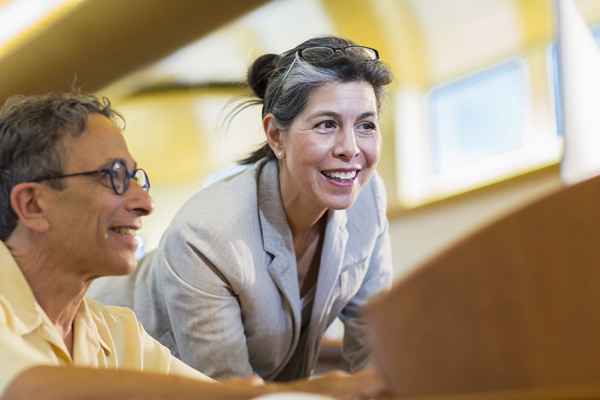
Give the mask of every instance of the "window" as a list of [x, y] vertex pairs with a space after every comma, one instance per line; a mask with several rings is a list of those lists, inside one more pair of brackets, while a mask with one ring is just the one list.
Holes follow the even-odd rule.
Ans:
[[400, 91], [396, 97], [396, 166], [399, 179], [397, 189], [398, 198], [401, 205], [408, 208], [457, 194], [558, 162], [563, 139], [554, 134], [552, 118], [547, 115], [547, 111], [533, 105], [529, 66], [525, 58], [517, 57], [444, 84], [434, 87], [426, 95], [414, 90]]
[[[562, 104], [562, 99], [561, 86], [559, 81], [558, 66], [558, 53], [557, 42], [553, 42], [549, 47], [548, 53], [549, 55], [549, 68], [550, 80], [552, 84], [552, 91], [554, 103], [556, 126], [556, 134], [562, 137], [565, 131]], [[600, 47], [600, 26], [597, 26], [592, 29], [592, 33], [596, 42]]]
[[457, 167], [463, 167], [488, 157], [514, 150], [520, 146], [524, 132], [529, 104], [527, 71], [524, 63], [519, 60], [514, 60], [452, 83], [435, 88], [431, 92], [429, 99], [432, 142], [433, 170], [436, 175], [450, 172]]

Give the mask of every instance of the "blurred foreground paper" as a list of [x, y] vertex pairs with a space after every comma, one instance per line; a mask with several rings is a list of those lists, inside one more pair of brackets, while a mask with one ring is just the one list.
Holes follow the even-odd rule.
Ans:
[[296, 392], [291, 392], [287, 393], [282, 393], [266, 395], [255, 398], [252, 400], [335, 400], [330, 397], [325, 397], [320, 395], [304, 393]]
[[555, 0], [555, 6], [557, 18], [560, 81], [562, 86], [562, 101], [565, 123], [565, 133], [564, 152], [561, 168], [561, 177], [565, 183], [572, 184], [600, 173], [600, 52], [588, 27], [576, 8], [573, 0]]

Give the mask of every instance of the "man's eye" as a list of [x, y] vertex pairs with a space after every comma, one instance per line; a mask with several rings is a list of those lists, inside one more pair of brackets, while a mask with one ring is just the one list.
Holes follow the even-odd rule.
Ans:
[[103, 184], [104, 184], [110, 187], [111, 183], [111, 174], [110, 170], [106, 169], [107, 170], [103, 170], [100, 175]]

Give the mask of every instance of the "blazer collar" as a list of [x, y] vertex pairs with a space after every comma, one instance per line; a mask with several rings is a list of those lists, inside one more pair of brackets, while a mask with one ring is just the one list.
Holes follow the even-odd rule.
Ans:
[[277, 162], [273, 160], [264, 163], [258, 166], [259, 170], [257, 174], [259, 220], [261, 224], [263, 240], [263, 246], [266, 251], [275, 256], [284, 255], [288, 256], [293, 255], [293, 243], [291, 231], [287, 221], [287, 217], [283, 207], [279, 185], [279, 174]]
[[[265, 162], [259, 167], [258, 176], [258, 201], [259, 217], [262, 230], [263, 242], [263, 246], [266, 251], [275, 256], [287, 254], [293, 256], [293, 238], [282, 202], [279, 183], [279, 169], [276, 161], [272, 160]], [[346, 225], [347, 223], [347, 212], [344, 210], [332, 210], [328, 212], [325, 237], [337, 236], [341, 232], [347, 233]]]
[[[274, 257], [269, 266], [269, 272], [291, 306], [297, 334], [299, 337], [301, 307], [296, 262], [294, 253], [292, 236], [283, 207], [279, 185], [279, 173], [276, 161], [268, 161], [258, 167], [257, 177], [258, 181], [258, 202], [259, 216], [262, 232], [264, 249]], [[319, 327], [327, 315], [331, 303], [334, 289], [342, 269], [348, 236], [347, 225], [347, 212], [343, 210], [330, 210], [328, 214], [316, 292], [311, 321], [311, 327]]]

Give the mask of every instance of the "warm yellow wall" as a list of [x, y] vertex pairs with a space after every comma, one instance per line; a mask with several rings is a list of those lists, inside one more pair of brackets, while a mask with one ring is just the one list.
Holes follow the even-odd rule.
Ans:
[[131, 151], [139, 165], [148, 172], [152, 184], [151, 193], [155, 206], [155, 212], [145, 220], [145, 225], [141, 232], [147, 248], [155, 248], [162, 233], [177, 211], [202, 185], [207, 176], [235, 162], [261, 143], [263, 138], [260, 122], [260, 111], [258, 107], [249, 108], [235, 117], [229, 126], [223, 124], [227, 114], [246, 91], [242, 89], [214, 88], [144, 94], [118, 100], [113, 106], [124, 115], [127, 124], [124, 132]]
[[[543, 172], [488, 190], [482, 190], [450, 201], [444, 202], [407, 213], [397, 215], [391, 222], [390, 231], [392, 242], [393, 263], [397, 279], [401, 277], [427, 259], [470, 232], [515, 208], [546, 194], [561, 187], [561, 183], [557, 168], [552, 168]], [[481, 260], [484, 268], [485, 260]]]
[[[425, 95], [432, 85], [437, 84], [428, 74], [431, 60], [427, 59], [422, 28], [406, 0], [350, 0], [346, 1], [322, 0], [321, 4], [327, 13], [337, 34], [349, 37], [357, 42], [378, 48], [385, 62], [391, 67], [396, 79], [390, 89], [383, 115], [384, 143], [380, 165], [380, 171], [386, 182], [393, 216], [392, 231], [397, 271], [404, 271], [460, 234], [471, 229], [496, 213], [559, 184], [557, 174], [538, 174], [522, 184], [501, 184], [491, 189], [480, 189], [474, 194], [453, 194], [453, 199], [409, 212], [398, 207], [397, 185], [400, 178], [398, 166], [395, 102], [397, 94], [408, 90]], [[247, 125], [260, 122], [257, 113], [247, 116], [225, 136], [220, 130], [218, 114], [214, 114], [214, 121], [198, 118], [198, 101], [202, 99], [236, 97], [241, 91], [200, 89], [191, 91], [167, 92], [122, 99], [116, 105], [127, 117], [129, 126], [126, 132], [130, 145], [140, 164], [148, 169], [154, 182], [153, 194], [157, 203], [156, 214], [150, 218], [145, 233], [152, 246], [172, 216], [186, 198], [196, 191], [208, 174], [242, 155], [242, 148], [250, 149], [257, 140], [245, 142], [247, 134], [256, 139], [261, 137], [260, 127]], [[553, 130], [553, 107], [547, 70], [547, 47], [552, 37], [553, 22], [551, 0], [507, 0], [515, 4], [518, 10], [522, 40], [521, 53], [529, 63], [535, 127], [541, 131]], [[460, 73], [469, 73], [501, 61], [507, 56], [502, 54], [498, 59], [487, 60], [485, 65], [474, 65], [472, 70]], [[600, 12], [587, 18], [599, 20]], [[423, 132], [407, 132], [413, 136]]]
[[185, 94], [166, 94], [159, 96], [147, 96], [130, 100], [116, 105], [120, 111], [126, 116], [127, 126], [125, 133], [132, 152], [136, 157], [139, 165], [144, 167], [151, 177], [153, 185], [169, 184], [176, 185], [198, 181], [214, 162], [210, 156], [210, 152], [206, 151], [206, 139], [203, 133], [204, 127], [198, 125], [193, 117], [193, 95]]

